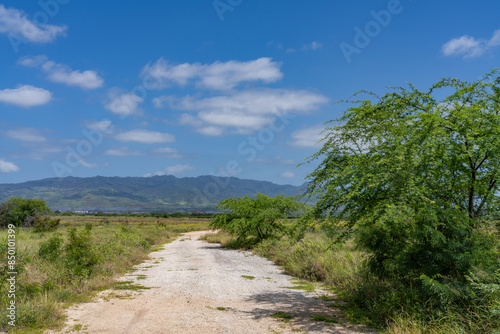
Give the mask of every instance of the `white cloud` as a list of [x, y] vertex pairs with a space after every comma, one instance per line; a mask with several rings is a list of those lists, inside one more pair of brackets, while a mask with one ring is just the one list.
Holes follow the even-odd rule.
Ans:
[[316, 50], [323, 47], [323, 44], [320, 43], [316, 41], [313, 41], [310, 45], [310, 46], [312, 50]]
[[476, 57], [482, 55], [484, 51], [486, 45], [485, 41], [476, 40], [475, 38], [466, 35], [462, 36], [462, 37], [450, 40], [450, 41], [443, 45], [442, 50], [443, 54], [447, 56], [456, 55], [464, 55], [465, 58], [470, 57]]
[[143, 176], [146, 177], [156, 176], [171, 175], [177, 175], [190, 170], [194, 170], [195, 168], [194, 167], [187, 164], [181, 165], [183, 164], [177, 164], [179, 165], [170, 166], [165, 168], [165, 170], [161, 171], [157, 171], [153, 173], [149, 173]]
[[133, 150], [127, 147], [118, 147], [114, 148], [111, 148], [104, 152], [104, 155], [113, 156], [140, 156], [141, 154], [140, 152]]
[[0, 102], [11, 104], [22, 107], [31, 107], [45, 104], [49, 102], [52, 98], [52, 93], [47, 90], [29, 85], [23, 85], [13, 89], [8, 89], [0, 90]]
[[483, 39], [477, 39], [473, 37], [466, 35], [451, 40], [446, 43], [442, 46], [442, 53], [446, 56], [457, 56], [461, 55], [465, 58], [469, 58], [478, 57], [484, 54], [488, 50], [493, 47], [500, 45], [500, 30], [496, 30], [493, 35], [491, 39], [487, 40]]
[[291, 136], [293, 140], [290, 144], [297, 147], [303, 147], [320, 148], [323, 144], [319, 141], [327, 135], [322, 133], [325, 129], [325, 125], [319, 124], [321, 125], [316, 125], [299, 130], [293, 132]]
[[192, 170], [196, 169], [194, 167], [187, 164], [181, 165], [182, 164], [177, 164], [179, 165], [170, 166], [165, 169], [166, 173], [169, 175], [176, 175], [182, 173], [186, 171]]
[[86, 123], [86, 126], [88, 129], [104, 133], [106, 134], [111, 133], [115, 130], [115, 126], [113, 124], [111, 120], [104, 119], [100, 121], [91, 121]]
[[317, 41], [314, 41], [308, 44], [304, 45], [302, 45], [304, 46], [300, 49], [304, 51], [311, 50], [315, 51], [323, 47], [323, 44]]
[[288, 165], [294, 165], [297, 163], [292, 159], [284, 159], [283, 157], [279, 156], [275, 156], [275, 160], [281, 164]]
[[500, 45], [500, 29], [495, 31], [493, 36], [488, 42], [488, 46], [491, 47], [497, 46]]
[[42, 65], [48, 61], [48, 58], [44, 55], [40, 55], [36, 56], [27, 56], [23, 57], [18, 60], [18, 64], [25, 66], [34, 68], [38, 67]]
[[162, 103], [167, 103], [173, 109], [196, 112], [196, 115], [186, 114], [181, 115], [180, 120], [181, 124], [193, 126], [199, 133], [214, 136], [221, 135], [229, 128], [231, 132], [245, 134], [253, 132], [267, 126], [277, 117], [290, 113], [305, 113], [315, 109], [328, 102], [328, 97], [307, 91], [301, 91], [278, 89], [260, 89], [234, 93], [230, 95], [212, 97], [199, 99], [192, 97], [177, 98], [170, 96], [160, 98]]
[[98, 166], [98, 164], [94, 163], [89, 163], [82, 159], [81, 159], [77, 162], [81, 165], [87, 168], [97, 168]]
[[286, 48], [280, 43], [276, 43], [273, 41], [271, 41], [266, 44], [268, 48], [269, 47], [273, 47], [277, 49], [282, 51], [284, 50], [286, 54], [290, 53], [294, 53], [298, 51], [308, 51], [310, 50], [315, 51], [321, 49], [323, 46], [323, 44], [317, 41], [314, 41], [310, 43], [302, 45], [302, 47], [294, 48], [296, 47], [286, 47]]
[[62, 64], [58, 64], [52, 61], [49, 61], [46, 56], [36, 56], [34, 57], [24, 57], [19, 60], [19, 64], [30, 67], [40, 67], [47, 75], [48, 79], [52, 81], [52, 82], [61, 83], [72, 86], [77, 86], [84, 89], [95, 89], [100, 87], [104, 84], [104, 80], [94, 71], [88, 70], [81, 72], [77, 70], [73, 70], [67, 66]]
[[182, 114], [179, 119], [179, 123], [183, 125], [189, 125], [195, 127], [201, 127], [203, 126], [203, 122], [198, 119], [190, 114]]
[[168, 147], [161, 147], [163, 148], [158, 148], [153, 150], [153, 152], [163, 154], [167, 156], [168, 158], [177, 159], [185, 157], [179, 153], [178, 150]]
[[193, 81], [197, 87], [204, 89], [221, 90], [229, 90], [244, 82], [252, 82], [261, 81], [265, 83], [270, 83], [280, 80], [283, 76], [280, 70], [281, 63], [273, 62], [271, 58], [267, 58], [263, 57], [252, 61], [242, 62], [234, 60], [223, 62], [218, 61], [208, 65], [197, 63], [186, 63], [178, 65], [171, 65], [162, 58], [151, 64], [147, 64], [144, 68], [141, 74], [145, 81], [145, 84], [152, 88], [161, 89], [174, 84], [184, 86]]
[[177, 150], [169, 147], [165, 147], [163, 148], [158, 148], [154, 150], [154, 152], [161, 153], [166, 153], [168, 154], [175, 153], [179, 152]]
[[24, 157], [35, 160], [42, 160], [46, 158], [48, 156], [56, 154], [54, 153], [59, 153], [64, 152], [66, 151], [63, 146], [60, 146], [56, 144], [58, 146], [54, 146], [54, 144], [48, 144], [46, 143], [42, 145], [38, 144], [41, 142], [36, 142], [36, 145], [32, 145], [31, 149], [29, 151], [25, 151], [21, 153]]
[[179, 123], [182, 125], [187, 125], [195, 128], [198, 133], [209, 136], [221, 136], [224, 132], [224, 128], [220, 127], [208, 125], [197, 118], [190, 114], [182, 114], [179, 119]]
[[125, 142], [136, 142], [150, 144], [156, 143], [175, 142], [175, 137], [170, 134], [153, 131], [142, 129], [136, 129], [127, 132], [123, 132], [116, 135], [114, 139]]
[[203, 126], [199, 128], [198, 127], [197, 132], [203, 135], [210, 136], [219, 136], [223, 135], [224, 131], [224, 129], [220, 127], [212, 126]]
[[21, 141], [30, 142], [45, 142], [47, 139], [39, 133], [41, 132], [35, 128], [31, 128], [26, 127], [22, 128], [17, 128], [6, 131], [5, 133], [7, 137], [13, 139]]
[[13, 8], [6, 8], [4, 5], [0, 4], [0, 33], [6, 34], [11, 37], [22, 38], [30, 42], [41, 43], [47, 43], [53, 41], [59, 36], [64, 36], [67, 28], [64, 26], [59, 26], [44, 24], [38, 25], [28, 19], [27, 15], [21, 11]]
[[296, 175], [292, 172], [290, 171], [286, 171], [284, 172], [279, 176], [282, 178], [294, 178], [295, 176]]
[[0, 172], [3, 173], [17, 172], [20, 168], [18, 166], [11, 162], [6, 161], [2, 159], [0, 159]]
[[105, 108], [109, 110], [115, 114], [123, 116], [137, 115], [141, 113], [139, 108], [139, 104], [144, 102], [144, 99], [132, 93], [126, 93], [118, 94], [113, 91], [108, 94], [109, 102], [105, 103]]
[[88, 70], [81, 72], [76, 70], [72, 71], [68, 68], [61, 66], [55, 65], [56, 68], [51, 70], [48, 77], [51, 81], [59, 83], [63, 83], [72, 86], [76, 86], [80, 87], [84, 89], [95, 89], [103, 86], [104, 80], [98, 76], [96, 72]]
[[156, 109], [157, 108], [162, 108], [166, 105], [170, 103], [175, 101], [175, 98], [172, 96], [161, 96], [156, 98], [155, 99], [154, 97], [152, 101]]

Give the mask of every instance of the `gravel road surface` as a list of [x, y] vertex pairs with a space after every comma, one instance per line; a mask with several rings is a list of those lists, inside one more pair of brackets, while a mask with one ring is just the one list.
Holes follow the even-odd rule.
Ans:
[[[308, 293], [301, 290], [286, 288], [294, 286], [292, 279], [271, 262], [250, 253], [224, 249], [217, 245], [197, 240], [199, 236], [207, 232], [191, 232], [183, 235], [157, 252], [152, 252], [150, 260], [135, 267], [137, 271], [125, 276], [121, 280], [132, 280], [151, 289], [144, 290], [139, 293], [123, 292], [125, 296], [118, 298], [113, 290], [103, 291], [95, 302], [77, 305], [69, 309], [67, 326], [64, 330], [79, 328], [85, 333], [247, 333], [362, 333], [370, 332], [365, 328], [345, 323], [337, 309], [327, 306], [333, 302], [319, 299], [323, 292]], [[310, 320], [315, 315], [323, 315], [328, 318], [338, 319], [340, 323]], [[271, 316], [279, 312], [293, 316], [290, 320]]]

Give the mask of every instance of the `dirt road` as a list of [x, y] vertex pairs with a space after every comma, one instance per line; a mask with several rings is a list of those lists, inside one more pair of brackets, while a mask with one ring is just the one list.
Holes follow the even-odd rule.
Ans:
[[[96, 302], [78, 305], [68, 310], [68, 324], [66, 330], [80, 328], [87, 333], [247, 333], [359, 333], [362, 328], [340, 323], [310, 320], [315, 314], [341, 320], [338, 310], [327, 306], [333, 303], [316, 298], [324, 293], [307, 293], [300, 290], [287, 288], [294, 286], [290, 278], [269, 261], [249, 253], [223, 249], [216, 245], [196, 240], [204, 232], [190, 232], [180, 237], [172, 243], [166, 245], [165, 249], [151, 254], [151, 260], [136, 267], [137, 271], [121, 279], [134, 280], [139, 284], [150, 288], [130, 298], [107, 297], [112, 291], [101, 292], [102, 297]], [[290, 319], [283, 319], [289, 315], [294, 317]]]

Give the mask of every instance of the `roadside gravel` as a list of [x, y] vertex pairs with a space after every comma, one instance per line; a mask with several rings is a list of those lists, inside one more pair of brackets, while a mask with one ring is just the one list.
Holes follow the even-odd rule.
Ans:
[[[137, 266], [135, 272], [120, 278], [124, 280], [132, 280], [141, 285], [152, 288], [136, 293], [127, 292], [118, 299], [115, 291], [103, 291], [95, 302], [77, 305], [67, 310], [68, 322], [64, 331], [80, 328], [86, 333], [253, 333], [365, 333], [370, 331], [363, 327], [346, 324], [342, 319], [338, 310], [328, 306], [332, 302], [318, 299], [324, 292], [307, 293], [301, 290], [286, 288], [294, 286], [292, 279], [271, 262], [250, 253], [223, 249], [218, 245], [196, 240], [207, 231], [187, 233], [157, 252], [152, 252], [150, 260]], [[323, 315], [328, 318], [338, 319], [340, 323], [310, 320], [315, 315]], [[271, 316], [279, 312], [294, 316], [290, 319], [282, 319]]]

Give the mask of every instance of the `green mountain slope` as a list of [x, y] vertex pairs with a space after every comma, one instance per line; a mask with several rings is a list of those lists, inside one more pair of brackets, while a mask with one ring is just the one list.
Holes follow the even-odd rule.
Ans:
[[68, 177], [64, 178], [52, 178], [15, 184], [0, 184], [0, 201], [16, 196], [42, 199], [54, 210], [144, 211], [174, 211], [213, 210], [215, 205], [221, 200], [229, 197], [246, 195], [251, 196], [258, 192], [271, 196], [282, 194], [289, 196], [302, 193], [300, 187], [289, 185], [279, 185], [265, 181], [246, 180], [233, 177], [228, 178], [211, 176], [204, 176], [188, 178], [177, 178], [173, 176], [137, 177], [104, 177], [98, 176], [87, 178]]

